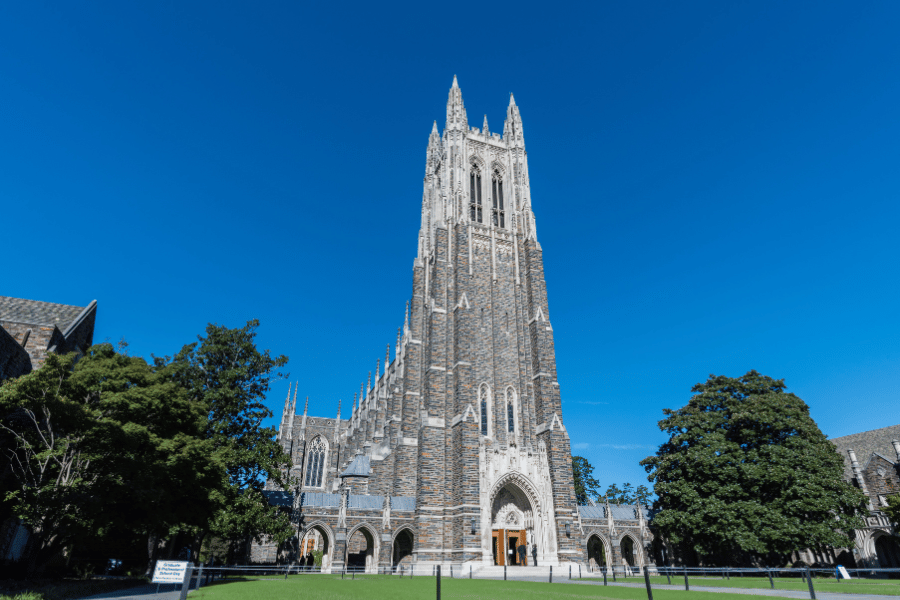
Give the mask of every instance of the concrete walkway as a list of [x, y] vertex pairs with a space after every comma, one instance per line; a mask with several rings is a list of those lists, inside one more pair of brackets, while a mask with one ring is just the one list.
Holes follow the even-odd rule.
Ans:
[[181, 584], [148, 584], [136, 587], [93, 595], [79, 600], [179, 600]]

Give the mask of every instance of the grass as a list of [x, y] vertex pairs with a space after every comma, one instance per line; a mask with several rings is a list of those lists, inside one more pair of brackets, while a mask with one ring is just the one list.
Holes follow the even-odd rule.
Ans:
[[[291, 600], [303, 599], [330, 600], [420, 600], [436, 597], [436, 578], [424, 576], [414, 578], [382, 575], [368, 575], [342, 579], [339, 575], [292, 575], [288, 580], [278, 577], [254, 579], [234, 579], [216, 583], [191, 593], [190, 598], [196, 600]], [[647, 596], [645, 589], [629, 587], [557, 583], [487, 580], [451, 579], [441, 578], [441, 600], [574, 600], [645, 600]], [[737, 594], [656, 589], [653, 593], [655, 600], [686, 600], [706, 597], [710, 600], [748, 600], [746, 595]]]
[[[814, 589], [818, 592], [827, 592], [884, 595], [889, 596], [900, 596], [900, 580], [878, 579], [858, 579], [844, 580], [839, 583], [833, 578], [813, 578]], [[698, 587], [717, 587], [770, 589], [770, 583], [768, 577], [748, 577], [732, 576], [730, 580], [716, 577], [705, 577], [690, 575], [689, 580], [691, 588]], [[807, 583], [799, 577], [783, 578], [774, 577], [775, 590], [808, 591]], [[651, 585], [667, 584], [667, 578], [663, 576], [650, 576]], [[683, 586], [684, 582], [683, 574], [674, 574], [671, 579], [672, 585]], [[638, 577], [630, 577], [624, 580], [619, 576], [617, 582], [642, 583], [643, 579]], [[593, 577], [589, 580], [597, 580]]]

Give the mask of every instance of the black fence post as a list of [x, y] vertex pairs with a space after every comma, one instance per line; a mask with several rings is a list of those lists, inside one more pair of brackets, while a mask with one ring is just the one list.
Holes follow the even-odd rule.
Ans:
[[767, 569], [766, 571], [770, 584], [771, 589], [775, 590], [774, 582], [772, 577], [771, 570]]
[[342, 574], [342, 579], [343, 581], [344, 577], [346, 571], [346, 567], [345, 565], [342, 569], [341, 576]]
[[810, 596], [811, 599], [814, 600], [816, 599], [811, 573], [808, 567], [807, 567], [805, 572], [807, 580]]
[[549, 583], [552, 583], [552, 566], [550, 566], [549, 571]]
[[669, 585], [671, 585], [670, 568], [666, 567], [666, 573], [668, 584]]
[[507, 567], [508, 566], [504, 565], [503, 578], [505, 582], [507, 579]]
[[611, 569], [613, 581], [616, 582], [615, 566], [614, 568], [614, 565]]
[[649, 576], [649, 568], [645, 564], [644, 569], [644, 576], [647, 594], [648, 596], [648, 600], [653, 600], [652, 591]]
[[686, 566], [684, 569], [685, 591], [689, 591], [689, 585], [688, 572]]
[[453, 574], [453, 568], [451, 563], [450, 568], [450, 573], [452, 579], [454, 575]]
[[572, 579], [571, 574], [572, 576], [572, 567], [570, 563], [569, 568], [569, 575], [568, 579], [570, 580]]
[[581, 566], [580, 562], [578, 566], [579, 574], [578, 576], [580, 580], [582, 577], [581, 568]]
[[603, 574], [604, 586], [608, 585], [607, 582], [607, 576], [606, 567], [603, 567], [602, 570]]
[[472, 566], [470, 563], [470, 579], [472, 579]]
[[436, 575], [436, 600], [440, 600], [441, 596], [441, 590], [440, 565], [436, 565], [435, 571]]
[[180, 596], [180, 600], [186, 600], [190, 586], [193, 572], [193, 569], [189, 563], [185, 570], [185, 574], [182, 583]]
[[726, 575], [726, 579], [729, 580], [730, 580], [730, 568], [726, 568], [725, 571]]

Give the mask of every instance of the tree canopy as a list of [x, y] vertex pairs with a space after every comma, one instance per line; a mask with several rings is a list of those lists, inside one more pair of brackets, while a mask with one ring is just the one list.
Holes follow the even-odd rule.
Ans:
[[582, 506], [589, 504], [589, 499], [597, 497], [597, 490], [600, 484], [592, 475], [593, 471], [593, 467], [586, 458], [579, 456], [573, 456], [572, 460], [574, 484], [577, 504]]
[[213, 506], [212, 493], [225, 472], [211, 456], [211, 444], [199, 436], [205, 424], [204, 414], [179, 387], [159, 377], [142, 358], [117, 353], [110, 344], [98, 344], [76, 363], [76, 356], [49, 354], [42, 368], [0, 385], [0, 429], [5, 434], [4, 449], [16, 482], [6, 496], [14, 514], [30, 527], [35, 539], [28, 561], [29, 569], [40, 570], [59, 551], [77, 540], [91, 539], [117, 529], [147, 532], [165, 531], [176, 525], [199, 525]]
[[624, 483], [621, 489], [615, 484], [611, 484], [607, 489], [604, 495], [611, 503], [622, 504], [631, 504], [640, 503], [646, 506], [650, 504], [652, 498], [652, 494], [646, 486], [640, 485], [636, 488], [630, 483]]
[[259, 320], [251, 320], [244, 327], [232, 329], [214, 324], [207, 325], [205, 336], [198, 336], [198, 342], [186, 345], [173, 357], [155, 357], [155, 364], [159, 373], [185, 391], [189, 400], [204, 411], [206, 418], [202, 435], [213, 447], [217, 462], [223, 465], [225, 476], [218, 490], [218, 505], [203, 528], [196, 532], [202, 536], [209, 532], [224, 539], [236, 539], [267, 534], [279, 543], [285, 541], [292, 532], [287, 514], [269, 504], [262, 492], [267, 479], [282, 489], [287, 489], [286, 471], [291, 459], [276, 441], [277, 429], [262, 426], [262, 422], [273, 414], [263, 402], [272, 378], [283, 376], [277, 370], [288, 362], [287, 356], [271, 357], [269, 350], [259, 351], [254, 343]]
[[711, 375], [705, 383], [695, 384], [689, 404], [677, 410], [665, 409], [659, 428], [670, 436], [654, 455], [641, 461], [658, 497], [654, 525], [668, 542], [709, 562], [726, 563], [750, 559], [771, 564], [782, 562], [793, 551], [822, 546], [853, 546], [853, 529], [864, 525], [859, 515], [865, 510], [866, 496], [843, 480], [843, 460], [810, 416], [808, 406], [794, 394], [786, 392], [784, 382], [751, 371], [739, 378]]

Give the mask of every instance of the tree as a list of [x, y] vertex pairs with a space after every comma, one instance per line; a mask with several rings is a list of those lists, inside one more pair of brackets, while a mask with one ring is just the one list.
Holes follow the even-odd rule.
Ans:
[[648, 488], [644, 485], [638, 485], [635, 491], [635, 501], [639, 503], [644, 506], [650, 506], [652, 502], [652, 494]]
[[49, 354], [42, 368], [0, 386], [0, 428], [6, 435], [5, 449], [16, 484], [7, 496], [14, 513], [31, 529], [33, 541], [28, 559], [28, 570], [41, 570], [51, 558], [77, 540], [82, 543], [109, 535], [114, 531], [145, 531], [171, 527], [178, 523], [197, 523], [211, 505], [210, 492], [221, 477], [221, 470], [211, 458], [211, 446], [200, 439], [204, 417], [176, 386], [159, 378], [141, 358], [119, 354], [108, 344], [94, 345], [76, 365], [76, 356]]
[[895, 528], [900, 528], [900, 494], [894, 494], [887, 497], [888, 506], [882, 508], [882, 509], [888, 517], [891, 523], [894, 524]]
[[654, 455], [641, 461], [658, 497], [654, 524], [666, 540], [711, 562], [731, 562], [749, 559], [770, 564], [782, 563], [791, 552], [817, 546], [853, 546], [853, 529], [864, 525], [859, 515], [865, 510], [866, 497], [843, 479], [843, 460], [810, 416], [808, 406], [794, 394], [785, 392], [785, 383], [751, 371], [739, 379], [713, 375], [692, 388], [694, 395], [687, 405], [677, 410], [666, 409], [658, 427], [670, 436]]
[[[617, 484], [612, 484], [606, 489], [605, 496], [610, 503], [619, 504], [630, 504], [632, 500], [625, 490], [618, 487]], [[631, 485], [629, 484], [624, 484], [623, 488]]]
[[589, 499], [597, 496], [597, 490], [599, 483], [596, 479], [592, 477], [593, 467], [586, 458], [579, 456], [572, 456], [573, 474], [577, 504], [583, 506], [589, 504]]
[[194, 405], [202, 408], [207, 417], [203, 437], [212, 444], [217, 460], [224, 466], [225, 474], [218, 491], [218, 504], [203, 527], [191, 532], [195, 536], [194, 543], [198, 547], [208, 532], [225, 539], [241, 539], [268, 535], [280, 544], [292, 535], [289, 516], [276, 507], [270, 506], [262, 492], [267, 478], [283, 489], [287, 489], [286, 473], [290, 458], [275, 439], [276, 429], [262, 426], [263, 420], [273, 415], [263, 402], [272, 377], [284, 376], [277, 370], [288, 362], [287, 356], [272, 357], [268, 350], [260, 352], [254, 345], [258, 320], [251, 320], [244, 327], [232, 329], [210, 323], [206, 329], [206, 337], [198, 336], [198, 342], [187, 345], [174, 357], [155, 357], [155, 364], [160, 373], [183, 388]]

